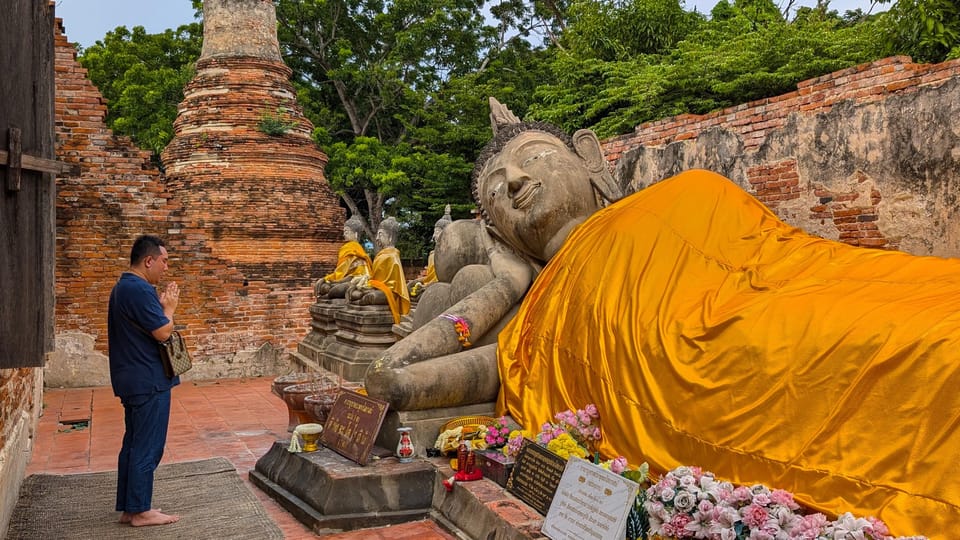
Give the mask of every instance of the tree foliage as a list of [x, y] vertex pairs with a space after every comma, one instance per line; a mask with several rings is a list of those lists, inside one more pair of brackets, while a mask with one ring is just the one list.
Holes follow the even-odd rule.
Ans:
[[105, 37], [78, 54], [79, 63], [87, 69], [90, 79], [100, 90], [108, 103], [107, 124], [115, 133], [130, 136], [138, 146], [153, 151], [155, 159], [173, 136], [173, 123], [176, 118], [178, 105], [183, 98], [183, 89], [193, 76], [193, 67], [200, 53], [203, 27], [198, 23], [193, 23], [157, 34], [148, 34], [141, 25], [129, 30], [123, 25], [107, 33]]
[[960, 4], [955, 0], [896, 0], [882, 21], [881, 31], [885, 39], [885, 54], [902, 54], [909, 55], [917, 62], [940, 62], [947, 59], [960, 58]]
[[809, 13], [802, 19], [787, 22], [770, 0], [751, 0], [731, 6], [722, 1], [713, 11], [714, 19], [696, 22], [669, 51], [640, 53], [611, 60], [565, 52], [557, 54], [552, 61], [552, 70], [557, 82], [539, 87], [530, 113], [533, 117], [555, 123], [569, 130], [579, 127], [591, 127], [602, 137], [627, 132], [640, 123], [683, 113], [700, 114], [736, 104], [789, 92], [799, 81], [877, 58], [877, 34], [870, 22], [849, 25], [834, 12]]
[[[420, 174], [412, 177], [398, 168], [414, 156], [445, 169], [436, 172], [444, 177], [455, 177], [467, 168], [466, 156], [445, 154], [437, 134], [421, 131], [418, 138], [414, 132], [421, 123], [431, 99], [450, 78], [473, 72], [482, 62], [482, 53], [494, 41], [492, 29], [484, 25], [481, 0], [277, 0], [279, 35], [287, 63], [295, 70], [304, 105], [317, 128], [317, 139], [330, 155], [327, 178], [352, 212], [368, 218], [368, 234], [373, 234], [382, 218], [388, 201], [396, 200], [409, 190], [420, 190], [428, 178]], [[439, 218], [443, 204], [438, 201], [435, 210]]]
[[[330, 157], [325, 175], [351, 211], [366, 218], [367, 234], [372, 237], [385, 213], [394, 214], [402, 223], [401, 242], [409, 256], [424, 256], [434, 224], [448, 202], [456, 217], [467, 217], [472, 206], [468, 178], [477, 152], [490, 137], [487, 97], [496, 96], [522, 118], [547, 120], [571, 131], [588, 126], [604, 137], [630, 131], [643, 122], [683, 113], [702, 113], [794, 90], [799, 81], [892, 54], [908, 54], [918, 61], [938, 61], [959, 56], [960, 17], [956, 0], [876, 0], [891, 5], [890, 11], [871, 16], [859, 10], [839, 14], [829, 8], [829, 0], [794, 9], [794, 0], [720, 0], [708, 15], [687, 11], [682, 0], [501, 0], [485, 9], [483, 0], [277, 0], [278, 35], [285, 62], [293, 69], [298, 101], [316, 128], [313, 136]], [[155, 35], [120, 27], [80, 54], [80, 61], [108, 100], [108, 124], [118, 133], [130, 135], [138, 145], [159, 152], [170, 139], [177, 106], [200, 51], [201, 27], [196, 23]]]

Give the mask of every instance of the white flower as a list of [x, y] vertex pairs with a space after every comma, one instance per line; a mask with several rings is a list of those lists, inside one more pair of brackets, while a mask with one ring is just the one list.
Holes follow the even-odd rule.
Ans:
[[686, 513], [691, 511], [696, 507], [698, 500], [696, 495], [689, 491], [682, 490], [677, 492], [673, 499], [674, 506], [678, 511]]
[[674, 490], [670, 488], [664, 488], [660, 493], [660, 499], [665, 502], [669, 502], [673, 500], [676, 494]]

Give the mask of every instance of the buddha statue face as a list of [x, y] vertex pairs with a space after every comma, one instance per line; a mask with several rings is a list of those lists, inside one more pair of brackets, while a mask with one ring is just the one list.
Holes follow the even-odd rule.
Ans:
[[353, 241], [357, 241], [359, 237], [358, 232], [350, 227], [346, 225], [343, 230], [343, 234], [344, 240], [348, 242]]
[[395, 246], [398, 232], [398, 224], [394, 218], [388, 217], [382, 221], [376, 235], [376, 243], [381, 249]]
[[569, 231], [571, 223], [579, 223], [599, 208], [585, 160], [556, 136], [543, 131], [532, 130], [520, 133], [505, 145], [502, 150], [487, 161], [477, 178], [477, 194], [490, 222], [499, 236], [515, 248], [542, 261], [546, 261], [559, 246]]

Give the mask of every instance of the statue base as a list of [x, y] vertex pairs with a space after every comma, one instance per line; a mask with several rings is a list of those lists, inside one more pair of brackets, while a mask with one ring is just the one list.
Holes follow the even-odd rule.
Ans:
[[339, 374], [345, 379], [352, 382], [362, 382], [369, 364], [375, 360], [398, 339], [392, 332], [393, 317], [388, 306], [382, 305], [366, 306], [347, 304], [335, 312], [337, 331], [323, 352], [322, 367], [333, 373]]
[[309, 453], [289, 453], [286, 449], [288, 441], [278, 441], [248, 474], [251, 482], [274, 499], [285, 509], [320, 536], [346, 531], [383, 526], [428, 518], [457, 538], [496, 538], [502, 540], [542, 539], [543, 516], [489, 479], [456, 483], [448, 493], [442, 483], [453, 475], [448, 458], [416, 459], [409, 463], [401, 463], [393, 456], [371, 459], [366, 466], [360, 466], [325, 448]]
[[309, 311], [311, 316], [310, 331], [297, 346], [297, 352], [317, 365], [321, 365], [324, 351], [333, 340], [337, 329], [335, 318], [335, 313], [347, 305], [345, 299], [321, 299], [310, 306]]

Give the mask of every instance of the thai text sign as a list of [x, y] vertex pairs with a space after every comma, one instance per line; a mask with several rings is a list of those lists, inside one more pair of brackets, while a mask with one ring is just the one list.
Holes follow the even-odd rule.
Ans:
[[633, 506], [639, 487], [638, 483], [575, 456], [568, 462], [544, 522], [541, 532], [553, 540], [618, 540], [625, 538], [627, 518]]
[[511, 493], [529, 505], [541, 514], [546, 515], [559, 483], [566, 464], [566, 460], [532, 441], [525, 441], [517, 457], [506, 486], [507, 491]]
[[386, 402], [350, 391], [344, 390], [338, 397], [330, 412], [321, 435], [321, 443], [360, 465], [366, 464], [383, 421], [388, 407]]

